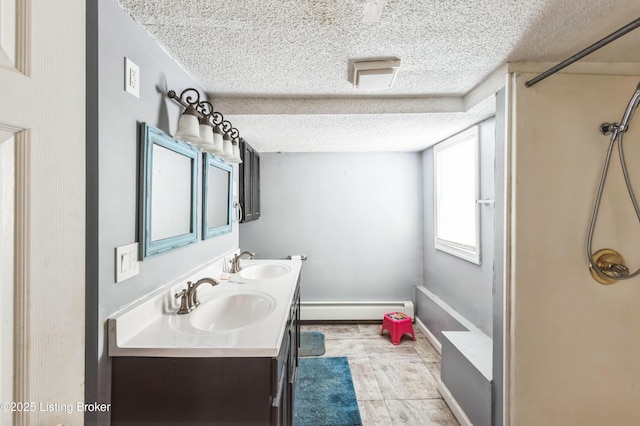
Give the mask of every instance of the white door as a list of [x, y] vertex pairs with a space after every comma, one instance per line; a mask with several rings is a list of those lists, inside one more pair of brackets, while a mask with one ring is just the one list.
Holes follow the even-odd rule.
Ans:
[[[13, 306], [14, 296], [14, 250], [15, 192], [15, 138], [12, 132], [0, 130], [0, 371], [4, 374], [0, 375], [0, 402], [14, 401], [13, 388], [14, 383], [13, 374], [5, 374], [14, 371], [13, 351], [14, 345], [13, 341], [14, 335], [14, 310]], [[12, 424], [12, 413], [3, 409], [0, 412], [0, 424]]]
[[82, 424], [83, 414], [77, 403], [84, 400], [84, 225], [85, 79], [85, 2], [81, 0], [58, 2], [47, 0], [0, 0], [0, 404], [0, 425], [53, 424], [71, 425]]

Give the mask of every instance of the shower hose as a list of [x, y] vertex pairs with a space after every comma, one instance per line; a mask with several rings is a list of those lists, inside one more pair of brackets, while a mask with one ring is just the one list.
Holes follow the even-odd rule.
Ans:
[[600, 277], [608, 279], [621, 280], [633, 278], [640, 275], [640, 269], [630, 274], [628, 268], [621, 264], [615, 264], [606, 272], [599, 267], [594, 260], [592, 248], [593, 236], [603, 192], [614, 145], [618, 141], [618, 151], [622, 170], [627, 189], [637, 217], [640, 222], [640, 208], [633, 190], [626, 164], [623, 146], [623, 135], [628, 129], [631, 118], [640, 101], [640, 84], [639, 84], [626, 109], [620, 124], [614, 123], [613, 124], [605, 123], [600, 126], [600, 129], [603, 134], [611, 134], [610, 142], [608, 148], [595, 202], [587, 239], [587, 254], [590, 265]]

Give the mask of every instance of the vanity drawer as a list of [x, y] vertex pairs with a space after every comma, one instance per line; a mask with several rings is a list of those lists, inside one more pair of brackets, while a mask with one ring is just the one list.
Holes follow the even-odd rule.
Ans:
[[163, 358], [119, 357], [113, 359], [112, 372], [112, 426], [121, 426], [139, 424], [152, 424], [157, 426], [206, 424], [217, 425], [270, 424], [272, 394], [271, 358]]

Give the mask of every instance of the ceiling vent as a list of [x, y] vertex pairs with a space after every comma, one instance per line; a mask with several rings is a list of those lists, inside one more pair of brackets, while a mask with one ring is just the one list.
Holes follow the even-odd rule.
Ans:
[[387, 89], [391, 87], [396, 77], [397, 72], [400, 65], [400, 59], [391, 59], [387, 60], [380, 60], [370, 61], [354, 62], [354, 66], [353, 83], [355, 88], [366, 90]]

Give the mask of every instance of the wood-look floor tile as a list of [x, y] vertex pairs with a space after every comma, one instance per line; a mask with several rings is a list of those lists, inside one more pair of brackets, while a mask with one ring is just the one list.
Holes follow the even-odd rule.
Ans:
[[400, 361], [422, 362], [422, 360], [413, 346], [403, 342], [399, 345], [393, 345], [388, 337], [383, 337], [372, 339], [362, 339], [367, 353], [372, 363], [394, 363]]
[[308, 325], [306, 324], [301, 326], [301, 331], [317, 331], [322, 332], [325, 336], [325, 340], [344, 339], [360, 339], [361, 337], [358, 326], [357, 324], [322, 324]]
[[317, 325], [313, 324], [301, 324], [300, 327], [300, 331], [303, 332], [318, 331], [317, 329]]
[[384, 400], [370, 400], [360, 401], [359, 399], [358, 404], [363, 425], [364, 426], [389, 426], [393, 424]]
[[386, 403], [393, 425], [418, 426], [429, 426], [433, 425], [450, 426], [458, 426], [458, 423], [443, 400], [439, 399], [427, 399], [423, 400], [387, 400]]
[[442, 398], [437, 389], [437, 382], [429, 371], [424, 363], [420, 362], [398, 362], [393, 364], [372, 364], [380, 389], [385, 400], [390, 399], [396, 400], [411, 399], [421, 399]]
[[428, 367], [427, 368], [431, 373], [436, 380], [436, 381], [440, 380], [441, 376], [440, 374], [441, 368], [441, 363], [439, 362], [427, 362], [424, 364]]
[[[400, 344], [404, 343], [413, 342], [414, 342], [413, 338], [410, 333], [404, 333], [400, 338]], [[391, 334], [388, 330], [384, 330], [383, 334], [381, 336], [388, 340], [390, 343], [391, 341]], [[377, 334], [380, 335], [380, 333]]]
[[325, 340], [325, 352], [324, 357], [340, 357], [344, 356], [349, 358], [350, 363], [370, 363], [369, 358], [364, 346], [362, 339], [355, 339], [351, 340], [343, 339], [333, 339], [331, 340]]
[[358, 324], [359, 332], [360, 330], [361, 337], [365, 338], [374, 337], [380, 336], [381, 326], [382, 328], [382, 322], [379, 323], [381, 324]]
[[389, 426], [394, 425], [419, 426], [440, 425], [453, 426], [458, 424], [437, 390], [437, 381], [440, 376], [440, 356], [419, 329], [414, 327], [417, 340], [413, 342], [408, 335], [402, 338], [400, 345], [392, 345], [389, 333], [385, 332], [383, 336], [379, 336], [381, 324], [306, 324], [301, 327], [302, 331], [319, 331], [325, 334], [325, 356], [344, 356], [348, 357], [359, 407], [364, 426]]
[[357, 400], [361, 401], [368, 400], [382, 400], [383, 398], [375, 373], [370, 363], [359, 363], [356, 361], [352, 362], [350, 359], [350, 368]]
[[426, 338], [421, 336], [417, 336], [416, 342], [413, 342], [413, 346], [423, 361], [427, 363], [434, 362], [440, 362], [441, 357], [437, 351]]

